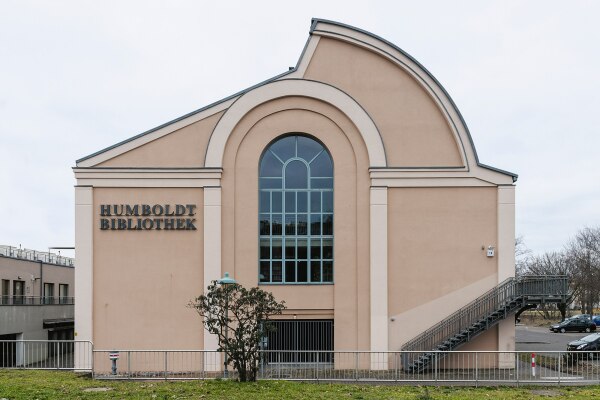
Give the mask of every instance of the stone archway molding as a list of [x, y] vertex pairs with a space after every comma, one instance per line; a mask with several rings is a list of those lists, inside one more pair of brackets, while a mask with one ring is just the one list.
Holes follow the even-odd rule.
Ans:
[[374, 122], [360, 104], [346, 93], [336, 87], [315, 81], [299, 79], [288, 79], [268, 83], [245, 94], [235, 101], [221, 118], [212, 133], [206, 152], [205, 163], [205, 168], [222, 168], [225, 148], [229, 137], [240, 120], [250, 111], [259, 105], [274, 99], [291, 96], [309, 97], [323, 101], [332, 105], [340, 110], [354, 123], [361, 135], [366, 146], [369, 158], [370, 167], [386, 167], [387, 165], [384, 146], [379, 132]]

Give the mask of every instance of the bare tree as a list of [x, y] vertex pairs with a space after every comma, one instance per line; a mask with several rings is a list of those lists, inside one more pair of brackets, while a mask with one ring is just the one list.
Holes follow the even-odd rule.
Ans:
[[586, 227], [578, 232], [574, 238], [570, 240], [566, 247], [567, 260], [573, 273], [572, 279], [574, 284], [578, 287], [577, 297], [582, 306], [582, 311], [591, 315], [593, 314], [594, 305], [598, 303], [600, 299], [600, 228], [592, 228]]
[[[578, 289], [573, 278], [574, 271], [567, 255], [563, 252], [547, 252], [541, 255], [528, 257], [526, 264], [526, 275], [565, 275], [569, 278], [571, 294]], [[562, 321], [566, 318], [567, 305], [571, 303], [574, 296], [571, 296], [567, 303], [561, 303], [556, 305], [544, 306], [539, 308], [539, 312], [547, 319], [554, 319], [553, 310], [557, 310], [560, 312]]]
[[523, 236], [518, 236], [515, 240], [515, 274], [517, 277], [525, 275], [527, 272], [528, 261], [531, 256], [532, 252], [525, 244]]

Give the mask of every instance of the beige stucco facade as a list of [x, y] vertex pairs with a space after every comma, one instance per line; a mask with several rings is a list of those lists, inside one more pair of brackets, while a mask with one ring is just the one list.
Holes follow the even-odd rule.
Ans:
[[[331, 21], [314, 20], [306, 47], [294, 70], [177, 120], [77, 161], [74, 171], [76, 179], [77, 339], [92, 340], [98, 348], [161, 349], [216, 349], [216, 339], [203, 332], [201, 319], [185, 304], [203, 292], [210, 281], [229, 273], [244, 286], [258, 286], [258, 252], [259, 162], [267, 146], [282, 135], [297, 133], [317, 139], [330, 153], [334, 166], [334, 278], [332, 284], [260, 284], [288, 305], [283, 318], [335, 320], [334, 350], [399, 350], [403, 344], [514, 274], [514, 174], [480, 165], [467, 127], [451, 99], [437, 81], [417, 62], [401, 50], [374, 35]], [[514, 325], [507, 320], [466, 347], [472, 350], [514, 350]], [[159, 206], [144, 217], [170, 218], [166, 207], [194, 206], [173, 216], [189, 220], [172, 229], [135, 225], [144, 205]], [[133, 226], [103, 225], [108, 212], [134, 218]], [[111, 205], [139, 205], [138, 211], [119, 209], [105, 209]], [[493, 258], [485, 254], [489, 245], [496, 249]]]

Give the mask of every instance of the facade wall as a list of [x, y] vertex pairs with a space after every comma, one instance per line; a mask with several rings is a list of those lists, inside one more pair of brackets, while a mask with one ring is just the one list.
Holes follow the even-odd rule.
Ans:
[[[93, 340], [97, 348], [153, 349], [157, 348], [186, 349], [200, 349], [203, 338], [203, 327], [200, 319], [193, 310], [186, 308], [188, 302], [201, 294], [204, 286], [202, 270], [203, 266], [203, 190], [198, 188], [95, 188], [93, 196], [94, 205], [93, 316], [94, 323]], [[195, 217], [197, 230], [153, 230], [141, 231], [100, 229], [100, 208], [101, 204], [193, 204], [197, 205]]]
[[329, 83], [343, 90], [361, 104], [376, 123], [385, 146], [388, 166], [416, 167], [449, 166], [455, 167], [464, 165], [454, 136], [448, 123], [431, 97], [416, 80], [407, 73], [379, 55], [360, 47], [329, 38], [321, 38], [306, 72], [305, 78]]
[[[259, 236], [258, 227], [258, 169], [262, 153], [272, 141], [287, 134], [303, 134], [317, 139], [329, 150], [334, 163], [334, 284], [261, 284], [289, 307], [280, 318], [335, 319], [335, 350], [399, 350], [401, 345], [514, 274], [514, 176], [479, 165], [467, 128], [442, 87], [414, 60], [388, 43], [346, 27], [320, 22], [314, 29], [296, 70], [170, 124], [80, 161], [75, 173], [78, 180], [77, 227], [79, 278], [89, 288], [78, 301], [79, 331], [99, 347], [142, 349], [216, 349], [215, 339], [204, 333], [201, 319], [185, 305], [203, 291], [209, 282], [227, 272], [246, 287], [258, 285]], [[101, 229], [100, 206], [108, 204], [196, 204], [196, 231], [141, 231]], [[508, 350], [515, 329], [508, 320], [468, 345], [465, 349]], [[495, 257], [486, 257], [485, 250], [490, 245], [498, 249]]]
[[496, 219], [497, 189], [493, 187], [460, 188], [397, 188], [388, 190], [389, 204], [389, 309], [390, 316], [396, 320], [390, 324], [390, 347], [396, 348], [438, 322], [439, 318], [429, 319], [432, 315], [451, 313], [497, 285], [497, 257], [486, 257], [487, 246], [497, 244], [497, 224]]
[[150, 167], [155, 168], [166, 167], [170, 168], [177, 167], [187, 168], [192, 167], [202, 167], [204, 163], [204, 157], [210, 136], [216, 124], [223, 113], [219, 112], [215, 114], [170, 133], [167, 137], [162, 137], [126, 152], [99, 164], [100, 167]]
[[248, 113], [240, 122], [230, 137], [225, 151], [223, 183], [223, 255], [222, 272], [230, 271], [242, 285], [253, 286], [257, 285], [258, 261], [258, 165], [261, 154], [271, 141], [283, 134], [296, 132], [313, 136], [322, 142], [331, 153], [334, 163], [334, 285], [262, 285], [264, 289], [271, 291], [277, 298], [286, 301], [288, 315], [301, 313], [307, 315], [318, 313], [326, 317], [333, 317], [336, 322], [336, 331], [345, 332], [335, 336], [335, 349], [367, 348], [369, 343], [368, 277], [369, 235], [369, 192], [368, 161], [363, 141], [356, 129], [339, 110], [316, 100], [291, 97], [268, 102]]

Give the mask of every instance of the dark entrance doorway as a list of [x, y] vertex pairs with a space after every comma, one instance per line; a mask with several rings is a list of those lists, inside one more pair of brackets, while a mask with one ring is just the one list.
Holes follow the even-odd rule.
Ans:
[[267, 339], [265, 345], [265, 350], [281, 350], [277, 352], [268, 353], [267, 357], [268, 363], [307, 363], [322, 362], [326, 363], [333, 362], [333, 357], [334, 329], [333, 320], [277, 320], [272, 322], [275, 330], [267, 334]]
[[25, 281], [15, 280], [13, 282], [13, 304], [24, 304]]

